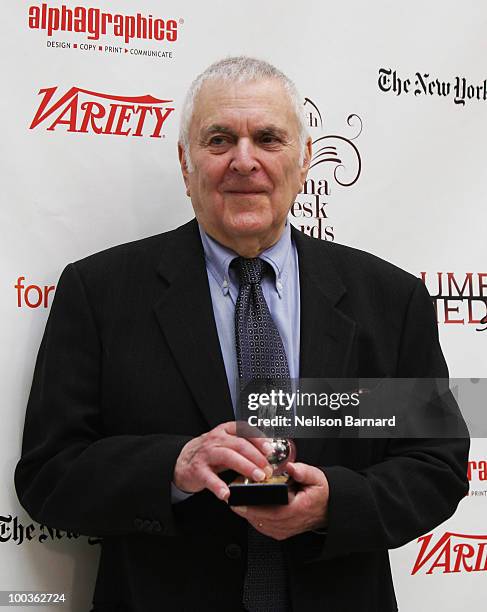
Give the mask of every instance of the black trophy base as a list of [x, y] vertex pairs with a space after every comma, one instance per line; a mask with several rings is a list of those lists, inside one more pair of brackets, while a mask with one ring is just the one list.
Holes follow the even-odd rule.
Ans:
[[250, 506], [273, 505], [288, 505], [288, 492], [289, 476], [285, 475], [271, 477], [271, 478], [261, 482], [255, 482], [239, 477], [229, 485], [230, 495], [228, 502], [230, 506]]

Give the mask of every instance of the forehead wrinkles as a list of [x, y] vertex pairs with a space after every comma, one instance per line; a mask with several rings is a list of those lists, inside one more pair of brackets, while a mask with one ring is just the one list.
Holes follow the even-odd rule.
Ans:
[[217, 123], [211, 123], [211, 118], [200, 126], [198, 137], [204, 139], [210, 137], [215, 134], [224, 134], [236, 138], [244, 136], [259, 137], [266, 135], [271, 135], [284, 140], [290, 140], [292, 137], [285, 123], [279, 124], [275, 122], [275, 117], [267, 121], [260, 118], [254, 121], [250, 118], [239, 117], [237, 121], [229, 121], [221, 120]]
[[210, 82], [204, 84], [196, 98], [190, 132], [195, 133], [195, 129], [199, 136], [203, 130], [207, 130], [212, 125], [220, 125], [228, 129], [245, 128], [248, 132], [272, 126], [285, 130], [290, 136], [293, 130], [290, 126], [294, 127], [297, 132], [299, 129], [297, 119], [287, 93], [281, 84], [276, 81], [268, 81], [241, 83]]

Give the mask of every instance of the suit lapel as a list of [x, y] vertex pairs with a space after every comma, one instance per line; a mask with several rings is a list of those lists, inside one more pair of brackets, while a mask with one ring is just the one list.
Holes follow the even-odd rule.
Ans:
[[[196, 219], [175, 231], [167, 243], [157, 269], [165, 284], [161, 298], [153, 307], [162, 332], [197, 405], [211, 428], [223, 422], [234, 420], [231, 398], [215, 322], [203, 251]], [[328, 253], [329, 245], [306, 237], [293, 227], [292, 234], [298, 251], [299, 263], [301, 315], [300, 344], [300, 378], [339, 378], [347, 376], [355, 333], [356, 323], [338, 309], [337, 305], [345, 293], [345, 289]], [[298, 448], [298, 460], [315, 465], [323, 445], [323, 439], [296, 440]]]
[[[345, 294], [346, 290], [334, 266], [329, 254], [330, 245], [307, 237], [292, 227], [293, 238], [298, 251], [300, 282], [301, 321], [300, 334], [300, 378], [345, 378], [352, 375], [349, 370], [356, 327], [356, 323], [336, 307]], [[296, 440], [299, 461], [315, 465], [325, 440], [321, 438]]]
[[195, 219], [174, 232], [172, 238], [168, 243], [158, 266], [158, 271], [166, 284], [162, 297], [154, 306], [155, 313], [164, 336], [183, 376], [197, 404], [211, 429], [222, 422], [234, 420], [231, 398], [215, 322], [202, 245]]

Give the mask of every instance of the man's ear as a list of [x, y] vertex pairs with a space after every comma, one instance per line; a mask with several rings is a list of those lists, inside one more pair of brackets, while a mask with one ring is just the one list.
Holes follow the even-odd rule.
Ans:
[[302, 184], [306, 179], [307, 175], [311, 161], [312, 155], [312, 139], [308, 136], [305, 146], [303, 162], [301, 172]]
[[188, 165], [184, 149], [180, 142], [178, 142], [178, 155], [182, 173], [184, 181], [186, 188], [186, 192], [187, 196], [190, 196], [189, 178], [189, 174]]

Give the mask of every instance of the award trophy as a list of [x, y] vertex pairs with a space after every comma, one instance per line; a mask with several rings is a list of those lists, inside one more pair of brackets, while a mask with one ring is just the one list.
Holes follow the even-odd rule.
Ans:
[[296, 454], [296, 448], [293, 440], [282, 438], [272, 438], [271, 443], [273, 450], [268, 460], [274, 471], [270, 477], [262, 481], [256, 482], [242, 476], [237, 477], [229, 486], [230, 492], [228, 503], [233, 506], [262, 505], [284, 505], [288, 504], [288, 492], [291, 479], [285, 470], [286, 464], [295, 460]]
[[273, 450], [268, 460], [274, 471], [270, 477], [262, 481], [256, 482], [242, 476], [237, 477], [229, 486], [230, 491], [230, 495], [228, 503], [233, 506], [262, 505], [284, 505], [288, 504], [288, 491], [291, 480], [285, 469], [287, 463], [294, 461], [296, 454], [296, 448], [293, 440], [282, 438], [272, 438], [271, 443]]
[[[243, 437], [248, 438], [265, 436], [270, 439], [272, 450], [271, 454], [266, 458], [273, 469], [272, 475], [262, 481], [255, 481], [240, 475], [229, 485], [230, 495], [228, 502], [230, 506], [265, 505], [288, 505], [288, 491], [292, 480], [286, 472], [286, 464], [294, 461], [296, 457], [296, 447], [290, 436], [293, 430], [288, 426], [289, 414], [286, 415], [278, 403], [263, 402], [262, 397], [283, 388], [287, 390], [289, 385], [288, 381], [268, 379], [256, 379], [241, 389], [239, 400], [239, 409], [238, 413], [240, 420], [237, 429]], [[250, 408], [249, 398], [255, 399], [254, 405]], [[253, 419], [257, 419], [258, 423], [256, 426]]]

